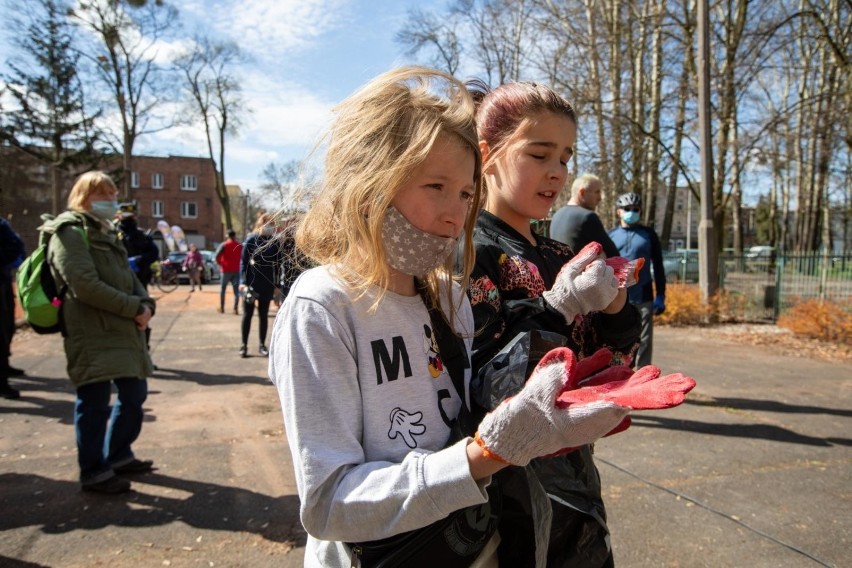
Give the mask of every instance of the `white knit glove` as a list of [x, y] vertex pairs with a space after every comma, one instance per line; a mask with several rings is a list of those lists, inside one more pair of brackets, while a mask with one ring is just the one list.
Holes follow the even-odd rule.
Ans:
[[570, 385], [578, 385], [583, 378], [578, 375], [583, 372], [571, 350], [563, 347], [552, 350], [543, 357], [522, 390], [515, 396], [505, 401], [485, 417], [480, 424], [475, 439], [487, 456], [505, 463], [524, 466], [534, 458], [555, 454], [566, 448], [573, 448], [591, 443], [609, 433], [618, 426], [631, 410], [608, 401], [593, 401], [561, 408], [556, 406], [557, 396]]
[[592, 242], [587, 245], [561, 269], [552, 288], [542, 294], [547, 303], [562, 314], [570, 325], [578, 315], [584, 315], [593, 311], [600, 311], [612, 303], [618, 293], [619, 283], [612, 268], [606, 264], [602, 246], [596, 242]]

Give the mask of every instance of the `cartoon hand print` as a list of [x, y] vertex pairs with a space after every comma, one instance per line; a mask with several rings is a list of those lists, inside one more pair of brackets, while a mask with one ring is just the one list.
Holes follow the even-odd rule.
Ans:
[[404, 441], [408, 447], [413, 449], [417, 447], [417, 443], [414, 436], [423, 434], [426, 430], [425, 425], [419, 424], [423, 417], [422, 412], [409, 413], [397, 407], [391, 413], [390, 418], [391, 426], [388, 435], [390, 439], [395, 439], [399, 436], [402, 436]]

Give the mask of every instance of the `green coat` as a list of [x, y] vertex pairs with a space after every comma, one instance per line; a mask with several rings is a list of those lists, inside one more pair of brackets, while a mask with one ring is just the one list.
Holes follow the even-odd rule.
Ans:
[[[127, 253], [112, 227], [108, 229], [94, 215], [73, 211], [66, 211], [40, 228], [51, 236], [48, 247], [48, 259], [59, 290], [67, 284], [62, 310], [65, 331], [64, 344], [67, 360], [67, 372], [75, 387], [120, 378], [145, 378], [153, 372], [153, 366], [147, 349], [144, 331], [138, 330], [134, 320], [142, 305], [147, 305], [153, 313], [156, 305], [129, 266]], [[76, 227], [82, 227], [86, 230], [88, 244]]]

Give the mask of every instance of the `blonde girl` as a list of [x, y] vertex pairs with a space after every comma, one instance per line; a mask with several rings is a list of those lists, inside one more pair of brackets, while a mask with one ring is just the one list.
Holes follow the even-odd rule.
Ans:
[[[469, 239], [480, 201], [480, 158], [473, 117], [474, 105], [463, 84], [442, 72], [421, 68], [399, 68], [376, 78], [337, 107], [325, 157], [324, 180], [296, 233], [297, 247], [319, 265], [302, 273], [294, 284], [274, 323], [268, 372], [279, 392], [300, 500], [301, 520], [308, 534], [305, 566], [369, 566], [376, 541], [384, 541], [386, 554], [402, 555], [397, 565], [421, 566], [399, 537], [409, 535], [417, 542], [423, 528], [453, 518], [456, 512], [476, 508], [477, 513], [457, 521], [476, 536], [451, 543], [429, 541], [424, 565], [461, 566], [496, 566], [498, 506], [490, 500], [492, 475], [510, 464], [525, 465], [532, 458], [595, 440], [620, 422], [628, 410], [609, 403], [560, 409], [553, 402], [574, 371], [573, 361], [560, 352], [543, 362], [522, 391], [457, 439], [450, 437], [459, 417], [469, 411], [469, 358], [450, 360], [445, 345], [459, 345], [462, 353], [469, 352], [474, 331], [471, 310], [462, 287], [451, 278], [459, 236]], [[472, 244], [465, 245], [459, 260], [466, 276], [474, 262]]]

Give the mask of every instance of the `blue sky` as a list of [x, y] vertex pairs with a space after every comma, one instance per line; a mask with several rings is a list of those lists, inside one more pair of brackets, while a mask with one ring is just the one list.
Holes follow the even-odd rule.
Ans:
[[[392, 40], [405, 21], [408, 8], [416, 6], [422, 9], [445, 5], [441, 0], [413, 1], [387, 0], [203, 0], [173, 1], [190, 38], [193, 29], [198, 28], [209, 36], [235, 40], [252, 60], [239, 71], [246, 100], [252, 110], [238, 136], [227, 140], [225, 170], [228, 183], [251, 189], [260, 184], [259, 174], [267, 163], [303, 158], [329, 121], [331, 107], [376, 75], [395, 66], [413, 62], [402, 55], [403, 49]], [[206, 156], [206, 147], [200, 129], [174, 128], [161, 133], [140, 138], [135, 149], [136, 154]], [[4, 34], [0, 52], [0, 68], [4, 69], [9, 50]]]
[[[392, 39], [405, 20], [407, 7], [413, 3], [396, 0], [254, 0], [247, 2], [236, 0], [197, 0], [181, 3], [181, 12], [188, 28], [191, 21], [202, 22], [207, 30], [237, 41], [254, 61], [242, 71], [245, 97], [253, 111], [238, 138], [228, 141], [225, 169], [228, 182], [249, 189], [259, 184], [259, 173], [268, 162], [303, 158], [329, 120], [331, 108], [372, 77], [405, 61], [401, 56], [402, 49]], [[174, 140], [186, 140], [179, 132], [173, 132]]]

